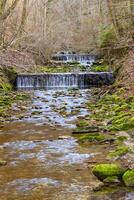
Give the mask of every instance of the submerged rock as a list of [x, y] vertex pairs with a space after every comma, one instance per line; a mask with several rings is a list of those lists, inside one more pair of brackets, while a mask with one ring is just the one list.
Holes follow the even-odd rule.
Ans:
[[103, 180], [107, 178], [107, 177], [111, 177], [116, 176], [120, 178], [124, 174], [125, 170], [121, 167], [119, 165], [113, 164], [99, 164], [95, 166], [92, 172], [93, 172], [93, 173], [99, 180]]
[[125, 172], [123, 176], [123, 180], [126, 186], [130, 187], [134, 187], [134, 169], [130, 170], [129, 170]]

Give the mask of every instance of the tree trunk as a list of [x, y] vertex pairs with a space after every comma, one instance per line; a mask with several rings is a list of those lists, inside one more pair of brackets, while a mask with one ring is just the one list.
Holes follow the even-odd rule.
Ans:
[[134, 28], [134, 4], [133, 0], [130, 0], [130, 8], [131, 22], [131, 23]]
[[19, 1], [20, 0], [14, 0], [10, 7], [9, 6], [7, 10], [5, 10], [5, 8], [7, 5], [7, 0], [0, 0], [0, 46], [3, 46], [4, 38], [4, 25], [5, 21], [11, 13], [15, 8], [17, 5]]
[[0, 19], [0, 48], [3, 44], [3, 38], [4, 28], [4, 24], [3, 20]]
[[120, 37], [120, 34], [119, 25], [115, 15], [115, 13], [113, 13], [112, 2], [113, 4], [112, 0], [107, 0], [107, 4], [110, 18], [111, 23], [112, 23], [118, 37]]

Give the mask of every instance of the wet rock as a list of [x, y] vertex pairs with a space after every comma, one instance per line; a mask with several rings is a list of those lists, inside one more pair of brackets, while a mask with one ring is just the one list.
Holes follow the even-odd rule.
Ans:
[[95, 133], [92, 133], [84, 135], [79, 138], [79, 141], [84, 142], [86, 141], [89, 142], [104, 141], [105, 140], [105, 136], [103, 134]]
[[59, 136], [58, 138], [59, 140], [70, 139], [72, 137], [68, 136]]
[[42, 109], [42, 107], [40, 106], [32, 106], [32, 109]]
[[0, 160], [0, 166], [3, 166], [7, 164], [7, 162], [3, 160]]
[[105, 183], [111, 184], [109, 183], [115, 184], [119, 184], [120, 182], [120, 181], [117, 176], [111, 176], [113, 177], [108, 177], [102, 181]]
[[34, 111], [30, 114], [33, 115], [39, 115], [43, 113], [40, 111]]
[[123, 180], [126, 186], [130, 187], [134, 187], [134, 169], [130, 170], [129, 170], [125, 172], [123, 176]]
[[114, 158], [115, 157], [120, 157], [128, 153], [129, 153], [130, 150], [129, 147], [125, 146], [118, 146], [117, 149], [108, 154], [108, 157]]
[[24, 118], [24, 115], [20, 115], [16, 117], [19, 119], [20, 120]]
[[104, 185], [104, 183], [102, 182], [96, 182], [94, 186], [92, 188], [93, 191], [97, 191], [101, 190], [101, 189]]
[[93, 172], [93, 173], [99, 180], [103, 180], [107, 178], [108, 177], [116, 176], [120, 178], [124, 173], [125, 171], [125, 169], [118, 165], [114, 164], [99, 164], [95, 166], [92, 172]]
[[[4, 124], [0, 124], [0, 128], [4, 128]], [[1, 118], [0, 120], [1, 122]]]
[[99, 132], [100, 131], [99, 127], [95, 126], [86, 126], [88, 127], [79, 128], [75, 129], [72, 133], [73, 134], [78, 134], [89, 133], [87, 134], [92, 133]]

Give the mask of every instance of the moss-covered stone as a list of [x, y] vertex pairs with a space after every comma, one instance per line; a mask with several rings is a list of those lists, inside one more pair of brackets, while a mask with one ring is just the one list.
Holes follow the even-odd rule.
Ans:
[[119, 146], [116, 150], [108, 154], [109, 157], [115, 157], [122, 156], [128, 153], [129, 151], [130, 153], [130, 151], [129, 147], [125, 146]]
[[13, 68], [14, 67], [7, 67], [9, 68], [5, 67], [1, 67], [0, 65], [0, 90], [7, 91], [9, 91], [13, 89], [16, 78], [17, 73], [15, 71]]
[[117, 139], [117, 141], [122, 143], [123, 142], [128, 139], [127, 138], [126, 136], [118, 136]]
[[0, 160], [0, 165], [3, 166], [7, 164], [7, 162], [3, 160]]
[[105, 140], [105, 136], [102, 134], [96, 133], [92, 133], [90, 134], [84, 135], [79, 138], [79, 141], [84, 142], [92, 142], [101, 141]]
[[93, 65], [91, 69], [91, 71], [96, 72], [104, 72], [109, 71], [109, 66], [107, 65], [100, 65], [96, 66], [98, 65]]
[[74, 61], [76, 62], [70, 62], [66, 64], [57, 66], [51, 66], [53, 65], [47, 66], [38, 66], [37, 70], [36, 68], [37, 72], [38, 73], [46, 73], [44, 72], [49, 73], [63, 73], [74, 72], [74, 70], [83, 71], [87, 71], [87, 68], [86, 67], [82, 65], [78, 62]]
[[113, 164], [99, 164], [95, 166], [92, 172], [93, 172], [93, 173], [98, 179], [103, 180], [108, 177], [111, 177], [116, 176], [120, 178], [124, 174], [125, 170], [121, 167], [119, 165]]
[[111, 184], [116, 183], [120, 183], [120, 181], [117, 176], [111, 176], [113, 177], [108, 177], [102, 181], [105, 183], [113, 183]]
[[123, 176], [123, 180], [126, 186], [130, 187], [134, 187], [134, 168], [133, 170], [129, 170], [125, 172]]
[[81, 127], [85, 127], [89, 126], [89, 122], [85, 121], [86, 120], [82, 120], [80, 121], [75, 125], [79, 128]]
[[111, 126], [109, 127], [109, 131], [117, 131], [128, 130], [134, 128], [134, 123], [133, 119], [128, 119], [128, 121], [120, 123], [119, 125], [119, 123]]

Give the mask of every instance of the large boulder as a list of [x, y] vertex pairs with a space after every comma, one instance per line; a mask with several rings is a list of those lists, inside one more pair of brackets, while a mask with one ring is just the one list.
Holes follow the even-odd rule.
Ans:
[[123, 176], [123, 180], [126, 186], [130, 187], [134, 187], [134, 168], [133, 170], [129, 170], [125, 172]]
[[116, 176], [120, 178], [121, 178], [125, 171], [123, 168], [118, 165], [114, 164], [99, 164], [95, 166], [93, 170], [93, 174], [100, 180], [103, 180], [107, 178], [107, 177], [111, 177]]

